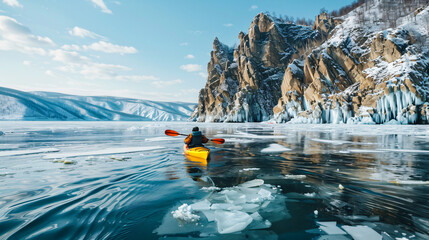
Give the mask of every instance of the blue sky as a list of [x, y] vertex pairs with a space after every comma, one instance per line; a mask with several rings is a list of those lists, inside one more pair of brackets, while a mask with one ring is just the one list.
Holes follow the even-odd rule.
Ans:
[[0, 86], [27, 91], [50, 91], [81, 95], [105, 95], [165, 101], [176, 101], [197, 102], [198, 91], [205, 86], [206, 78], [206, 67], [209, 60], [213, 40], [216, 36], [224, 43], [231, 46], [238, 42], [238, 34], [241, 30], [246, 33], [254, 16], [265, 11], [296, 17], [314, 18], [324, 6], [328, 10], [337, 9], [352, 2], [351, 0], [303, 0], [299, 1], [279, 0], [264, 1], [240, 0], [160, 0], [154, 1], [126, 0], [0, 0]]

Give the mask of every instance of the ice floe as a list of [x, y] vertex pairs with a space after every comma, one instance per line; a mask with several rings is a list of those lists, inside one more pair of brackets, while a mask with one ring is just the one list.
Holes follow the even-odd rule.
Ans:
[[237, 186], [241, 187], [248, 188], [256, 187], [260, 186], [264, 184], [264, 180], [260, 179], [255, 179], [241, 184]]
[[102, 155], [115, 154], [126, 153], [130, 153], [155, 150], [164, 149], [164, 147], [158, 146], [151, 146], [147, 147], [127, 147], [111, 148], [99, 150], [76, 152], [52, 154], [45, 155], [43, 158], [48, 159], [62, 158], [73, 157], [85, 156]]
[[215, 221], [217, 224], [217, 228], [219, 233], [222, 234], [238, 232], [246, 228], [253, 220], [253, 218], [248, 214], [244, 212], [240, 211], [227, 211], [217, 210], [219, 211], [215, 211]]
[[287, 148], [279, 144], [269, 144], [271, 145], [267, 148], [262, 149], [261, 152], [264, 153], [271, 153], [280, 152], [291, 151], [292, 149]]
[[0, 157], [7, 156], [11, 156], [26, 155], [44, 153], [55, 152], [59, 152], [60, 150], [56, 148], [39, 148], [41, 149], [36, 149], [18, 150], [4, 151], [0, 151]]
[[261, 169], [259, 168], [245, 168], [241, 170], [238, 171], [240, 172], [255, 171], [257, 171]]
[[301, 180], [306, 178], [306, 175], [284, 175], [285, 180], [286, 179]]
[[216, 191], [217, 191], [221, 189], [221, 188], [213, 186], [209, 187], [203, 187], [200, 189], [207, 192]]
[[332, 222], [318, 222], [317, 224], [319, 225], [321, 230], [325, 232], [326, 234], [331, 235], [340, 235], [347, 234], [341, 228], [337, 227], [336, 222], [334, 221]]
[[[226, 234], [239, 232], [246, 230], [266, 229], [270, 227], [273, 222], [290, 217], [285, 204], [284, 198], [278, 191], [277, 187], [264, 183], [262, 179], [255, 179], [233, 187], [224, 188], [220, 191], [211, 193], [205, 198], [201, 200], [197, 200], [190, 204], [183, 204], [165, 216], [162, 223], [154, 232], [160, 235], [169, 235], [193, 232], [199, 232], [205, 236], [212, 234]], [[174, 222], [170, 219], [179, 219]]]
[[371, 228], [367, 226], [342, 226], [342, 227], [348, 234], [352, 236], [354, 240], [370, 240], [368, 239], [375, 240], [382, 240], [382, 236], [374, 230]]

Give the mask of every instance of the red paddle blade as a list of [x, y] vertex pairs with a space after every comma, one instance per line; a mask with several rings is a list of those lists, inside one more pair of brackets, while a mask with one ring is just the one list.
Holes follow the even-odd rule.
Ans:
[[165, 134], [169, 136], [178, 136], [179, 134], [179, 133], [173, 130], [165, 130]]
[[211, 139], [211, 141], [217, 144], [222, 144], [226, 141], [225, 140], [220, 138], [215, 138], [217, 139]]

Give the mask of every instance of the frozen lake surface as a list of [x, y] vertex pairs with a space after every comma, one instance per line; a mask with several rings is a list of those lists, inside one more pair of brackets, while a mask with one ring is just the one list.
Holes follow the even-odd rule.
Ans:
[[[271, 239], [429, 239], [429, 126], [355, 125], [319, 125], [219, 124], [148, 122], [0, 122], [0, 166], [0, 239]], [[168, 137], [164, 135], [165, 128], [188, 134], [194, 125], [198, 125], [208, 138], [223, 138], [227, 141], [223, 145], [207, 144], [212, 149], [210, 161], [206, 166], [189, 160], [183, 155], [183, 137]]]

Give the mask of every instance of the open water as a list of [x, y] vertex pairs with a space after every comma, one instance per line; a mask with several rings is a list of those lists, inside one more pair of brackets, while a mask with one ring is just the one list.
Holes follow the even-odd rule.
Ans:
[[[5, 135], [0, 136], [0, 239], [204, 239], [382, 239], [429, 239], [429, 126], [303, 125], [162, 123], [155, 122], [0, 122], [0, 129]], [[165, 128], [187, 133], [197, 124], [206, 136], [223, 138], [227, 141], [224, 145], [207, 144], [212, 149], [211, 159], [207, 165], [187, 159], [183, 154], [183, 137], [169, 137], [164, 135]], [[172, 213], [185, 204], [194, 206], [190, 213], [194, 220], [175, 219]], [[239, 185], [259, 178], [253, 186]], [[209, 205], [204, 210], [197, 208], [202, 202]]]

